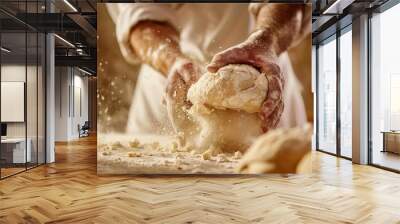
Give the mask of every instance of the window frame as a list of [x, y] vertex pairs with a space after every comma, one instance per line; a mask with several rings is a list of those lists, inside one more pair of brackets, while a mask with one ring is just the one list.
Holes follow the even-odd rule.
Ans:
[[379, 168], [385, 170], [397, 173], [400, 173], [400, 169], [398, 170], [393, 168], [378, 164], [373, 162], [373, 144], [372, 115], [373, 117], [372, 110], [372, 90], [373, 92], [372, 83], [372, 53], [373, 55], [372, 44], [373, 39], [372, 30], [372, 20], [375, 14], [379, 14], [383, 13], [391, 8], [400, 4], [400, 1], [396, 0], [388, 0], [388, 1], [376, 8], [372, 9], [367, 12], [368, 16], [368, 32], [367, 30], [368, 47], [367, 62], [368, 66], [367, 71], [368, 87], [368, 94], [367, 98], [368, 106], [367, 114], [368, 120], [367, 128], [368, 134], [368, 144], [367, 161], [368, 165]]
[[[340, 107], [341, 100], [340, 93], [341, 70], [340, 63], [340, 37], [348, 32], [352, 32], [352, 23], [350, 23], [345, 26], [326, 38], [318, 42], [315, 46], [316, 47], [315, 54], [316, 67], [315, 72], [316, 72], [315, 76], [316, 84], [316, 104], [315, 109], [316, 117], [316, 129], [315, 133], [316, 137], [316, 151], [322, 152], [327, 154], [346, 159], [347, 160], [351, 160], [353, 158], [342, 155], [341, 144], [341, 130]], [[320, 148], [319, 137], [319, 112], [320, 96], [319, 92], [320, 82], [319, 67], [320, 69], [319, 60], [319, 52], [318, 50], [321, 44], [322, 43], [326, 43], [332, 41], [336, 41], [336, 62], [335, 60], [336, 66], [336, 149], [335, 153], [329, 152], [325, 150]]]

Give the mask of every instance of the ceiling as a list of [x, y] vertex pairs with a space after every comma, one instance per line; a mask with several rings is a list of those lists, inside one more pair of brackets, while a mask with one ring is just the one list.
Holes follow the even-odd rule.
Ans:
[[312, 30], [313, 40], [313, 44], [316, 44], [334, 34], [339, 30], [351, 24], [353, 17], [358, 17], [361, 13], [365, 13], [369, 11], [373, 11], [391, 0], [312, 0], [313, 7]]
[[[9, 60], [17, 61], [18, 57], [20, 60], [27, 54], [27, 58], [33, 58], [37, 49], [35, 45], [36, 41], [30, 40], [38, 33], [49, 32], [57, 34], [55, 42], [56, 65], [71, 66], [78, 66], [94, 74], [96, 73], [96, 48], [97, 44], [96, 37], [97, 17], [96, 0], [47, 0], [47, 5], [45, 0], [0, 0], [0, 21], [2, 33], [2, 45], [13, 50], [6, 55]], [[27, 44], [25, 42], [25, 32], [27, 32]], [[33, 31], [35, 35], [28, 33]]]

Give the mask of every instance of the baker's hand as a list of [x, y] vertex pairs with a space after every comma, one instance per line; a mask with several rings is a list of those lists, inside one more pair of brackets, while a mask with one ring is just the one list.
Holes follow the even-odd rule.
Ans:
[[186, 58], [176, 58], [174, 63], [169, 70], [167, 87], [166, 89], [166, 93], [169, 100], [176, 101], [183, 103], [188, 103], [186, 97], [187, 92], [191, 85], [197, 81], [201, 75], [201, 69], [199, 65], [191, 60]]
[[180, 132], [182, 130], [187, 130], [186, 126], [190, 124], [189, 119], [187, 115], [185, 110], [191, 105], [187, 100], [187, 93], [190, 86], [198, 80], [202, 73], [201, 68], [198, 64], [191, 60], [184, 57], [177, 57], [175, 61], [169, 70], [167, 87], [166, 90], [166, 97], [165, 101], [167, 108], [169, 117], [171, 121], [176, 133]]
[[215, 55], [210, 63], [207, 67], [208, 71], [213, 72], [217, 72], [219, 68], [229, 64], [248, 64], [255, 67], [265, 74], [268, 80], [268, 90], [267, 97], [264, 102], [261, 109], [260, 116], [263, 121], [262, 126], [263, 131], [266, 132], [276, 127], [282, 114], [284, 107], [282, 96], [283, 90], [284, 78], [277, 63], [277, 56], [274, 49], [274, 38], [265, 30], [261, 29], [251, 34], [247, 40], [242, 43], [227, 49], [226, 50]]

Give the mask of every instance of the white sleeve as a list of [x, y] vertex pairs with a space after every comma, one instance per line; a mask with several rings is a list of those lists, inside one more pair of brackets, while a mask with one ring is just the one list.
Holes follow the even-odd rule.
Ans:
[[130, 45], [129, 39], [131, 30], [138, 22], [146, 20], [150, 20], [162, 22], [166, 22], [178, 29], [177, 21], [175, 15], [175, 9], [168, 4], [139, 3], [115, 3], [113, 4], [109, 4], [108, 8], [111, 16], [114, 20], [116, 25], [116, 34], [117, 38], [122, 54], [128, 62], [136, 64], [140, 63], [140, 61]]

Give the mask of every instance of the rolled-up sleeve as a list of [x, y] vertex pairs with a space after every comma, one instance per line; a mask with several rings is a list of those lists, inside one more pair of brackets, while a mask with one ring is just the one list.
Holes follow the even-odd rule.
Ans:
[[[290, 45], [294, 46], [298, 44], [303, 38], [311, 32], [311, 14], [312, 16], [311, 9], [311, 4], [307, 3], [303, 5], [301, 12], [300, 22], [301, 26], [299, 32], [295, 33], [293, 33], [294, 37], [294, 42]], [[264, 1], [261, 3], [253, 3], [249, 4], [249, 8], [248, 9], [250, 13], [254, 20], [255, 21], [257, 21], [257, 18], [260, 11], [262, 7], [266, 5], [268, 1]], [[273, 3], [268, 3], [271, 4], [275, 4]], [[282, 4], [280, 3], [275, 3], [278, 4]]]
[[108, 9], [112, 18], [115, 22], [116, 26], [116, 33], [117, 39], [121, 49], [122, 54], [128, 62], [136, 64], [141, 63], [139, 59], [134, 51], [131, 47], [129, 39], [130, 39], [130, 33], [132, 29], [138, 22], [143, 21], [149, 20], [161, 22], [166, 22], [173, 26], [178, 30], [178, 26], [174, 8], [167, 4], [139, 3], [114, 3], [112, 4], [108, 4]]
[[251, 16], [256, 20], [256, 19], [261, 8], [265, 5], [267, 1], [263, 1], [262, 3], [250, 3], [248, 8], [248, 12], [249, 11]]

